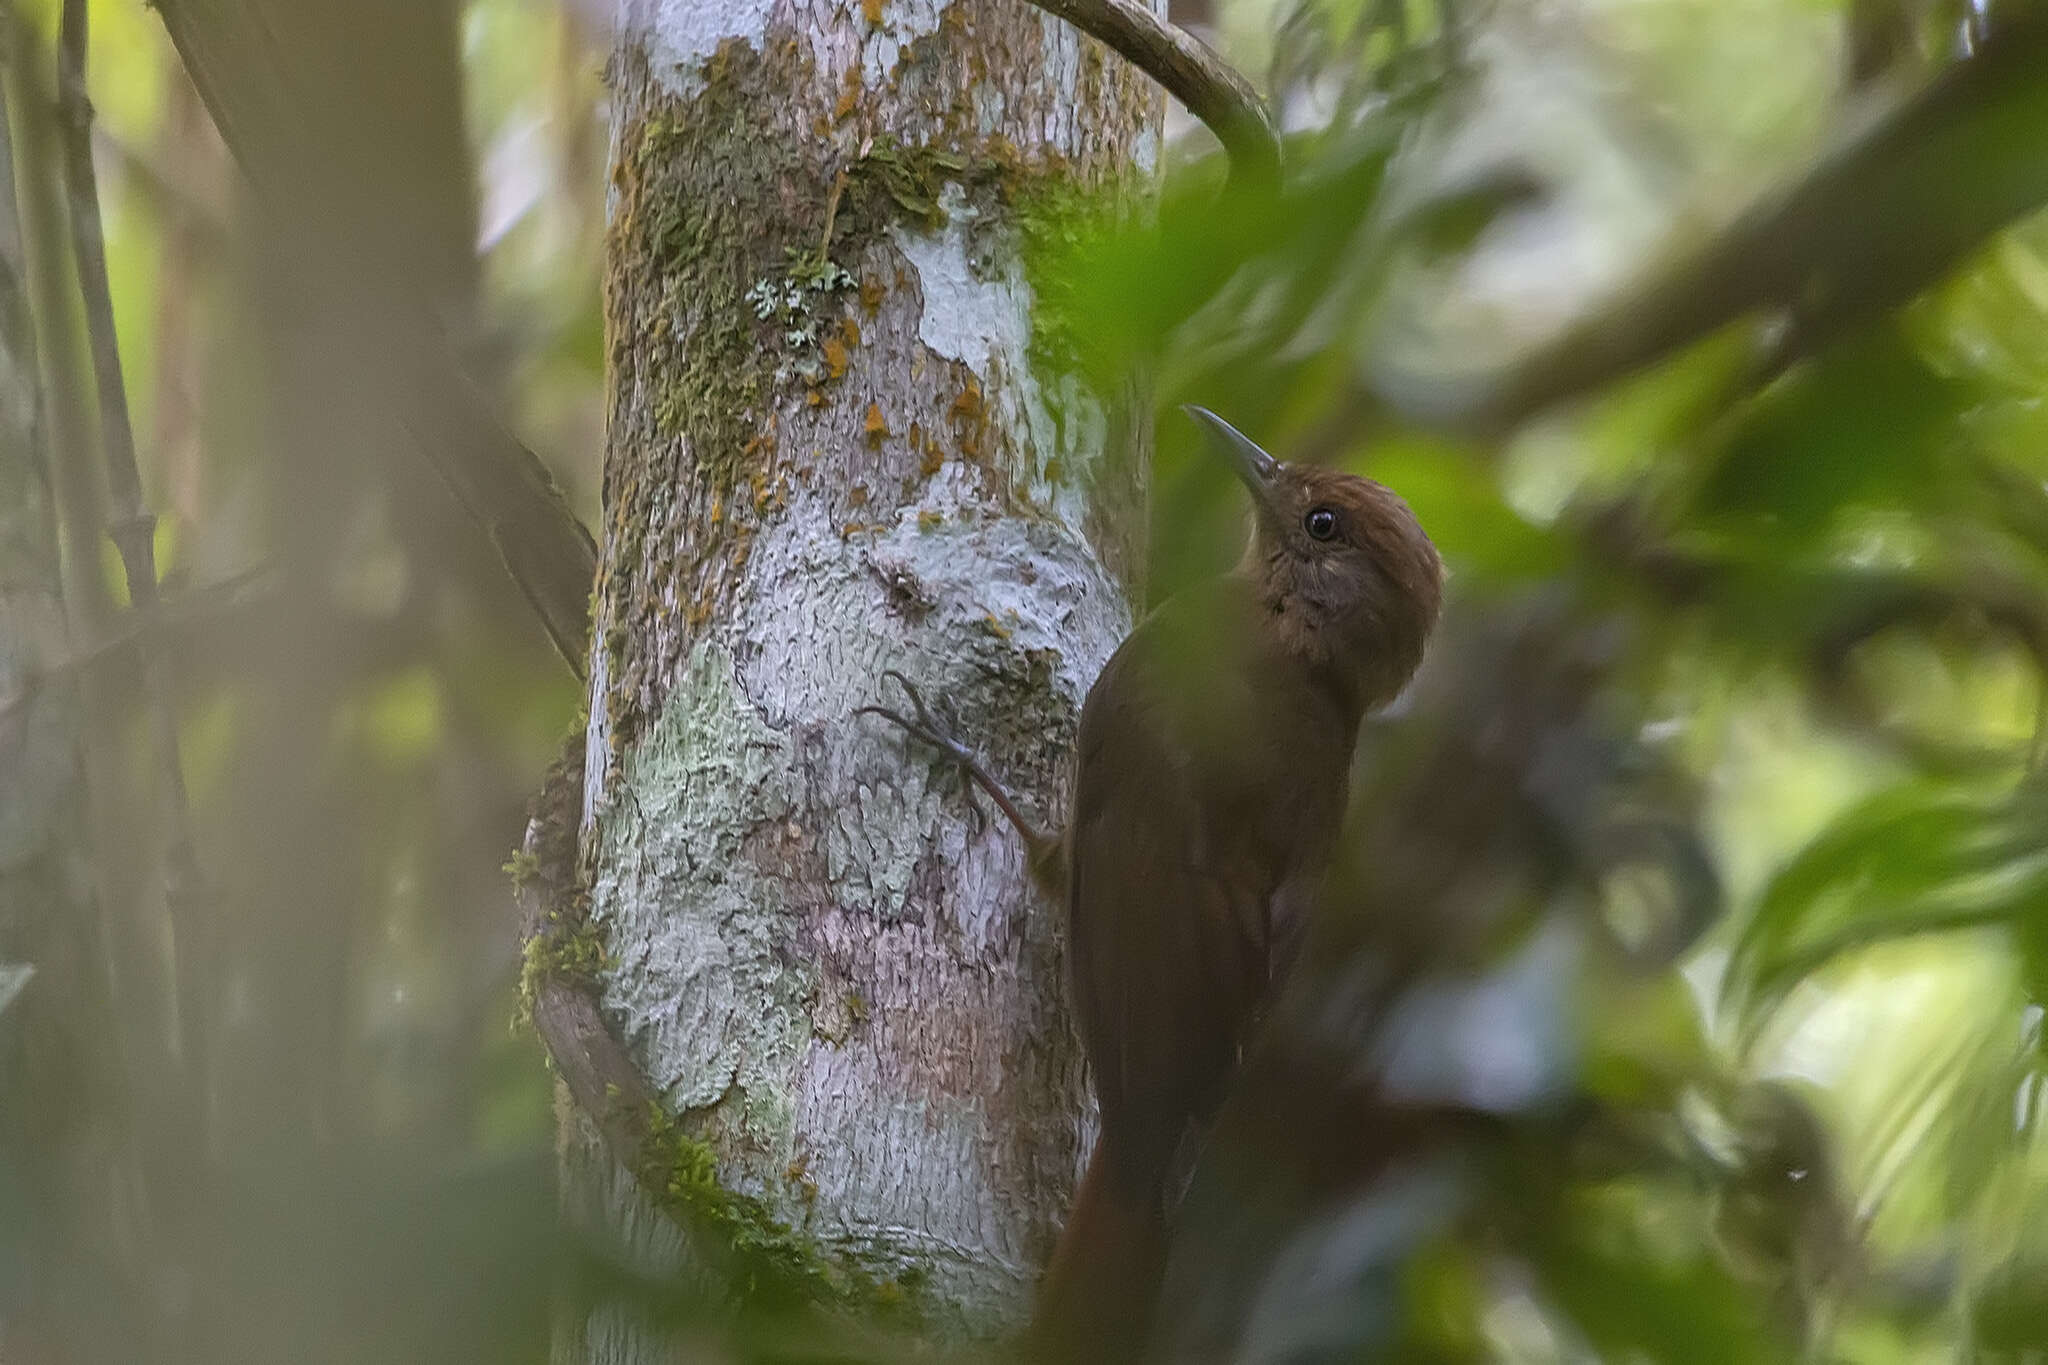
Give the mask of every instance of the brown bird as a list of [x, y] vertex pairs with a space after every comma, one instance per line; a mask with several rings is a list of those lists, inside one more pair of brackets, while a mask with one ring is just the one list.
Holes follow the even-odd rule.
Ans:
[[1168, 1219], [1202, 1125], [1217, 1109], [1242, 1047], [1299, 942], [1344, 810], [1349, 766], [1361, 718], [1399, 692], [1418, 666], [1441, 605], [1442, 561], [1405, 502], [1377, 481], [1321, 468], [1280, 463], [1212, 412], [1190, 406], [1250, 491], [1256, 515], [1247, 553], [1233, 572], [1163, 603], [1123, 642], [1090, 690], [1082, 711], [1073, 816], [1063, 843], [1038, 834], [970, 752], [936, 726], [913, 694], [916, 719], [870, 707], [956, 756], [1033, 845], [1034, 865], [1055, 875], [1064, 851], [1072, 996], [1101, 1111], [1101, 1135], [1042, 1286], [1034, 1342], [1055, 1359], [1129, 1360], [1139, 1356], [1163, 1265]]

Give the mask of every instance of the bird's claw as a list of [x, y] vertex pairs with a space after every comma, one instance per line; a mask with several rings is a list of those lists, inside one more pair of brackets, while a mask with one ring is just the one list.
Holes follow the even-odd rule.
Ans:
[[888, 720], [913, 737], [937, 748], [958, 762], [969, 763], [975, 758], [972, 752], [935, 718], [919, 689], [898, 670], [886, 669], [883, 676], [896, 682], [908, 698], [912, 713], [910, 717], [891, 708], [878, 705], [868, 705], [857, 708], [855, 715], [872, 714]]
[[[855, 715], [871, 714], [889, 721], [912, 737], [936, 748], [960, 766], [965, 776], [971, 780], [980, 780], [980, 763], [974, 752], [951, 734], [947, 728], [935, 718], [920, 690], [898, 670], [887, 668], [882, 676], [894, 680], [908, 698], [912, 714], [908, 715], [886, 706], [867, 705], [856, 708]], [[972, 798], [970, 787], [969, 806], [979, 826], [986, 817]]]
[[1035, 858], [1053, 846], [1020, 809], [972, 748], [953, 736], [948, 727], [936, 718], [918, 688], [897, 670], [887, 668], [882, 676], [894, 680], [908, 698], [910, 715], [883, 705], [866, 705], [856, 708], [854, 715], [871, 714], [887, 720], [913, 737], [935, 747], [958, 765], [969, 782], [968, 804], [979, 824], [987, 818], [972, 796], [972, 788], [979, 787], [994, 803], [1033, 851]]

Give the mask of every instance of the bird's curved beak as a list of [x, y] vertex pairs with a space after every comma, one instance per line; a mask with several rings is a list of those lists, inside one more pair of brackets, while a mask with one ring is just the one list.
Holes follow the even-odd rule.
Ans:
[[1281, 463], [1222, 418], [1205, 408], [1190, 404], [1180, 409], [1208, 431], [1215, 446], [1230, 460], [1235, 471], [1250, 493], [1262, 513], [1271, 514], [1277, 511], [1272, 498]]

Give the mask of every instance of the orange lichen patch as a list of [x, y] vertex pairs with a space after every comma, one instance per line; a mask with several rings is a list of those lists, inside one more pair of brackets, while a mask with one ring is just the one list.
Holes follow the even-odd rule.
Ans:
[[861, 330], [855, 320], [849, 317], [843, 320], [841, 324], [841, 334], [847, 347], [857, 347], [862, 343], [863, 337]]
[[709, 522], [715, 526], [722, 523], [724, 514], [724, 506], [722, 497], [714, 494], [709, 509]]
[[950, 410], [953, 417], [961, 421], [976, 421], [983, 415], [985, 408], [982, 390], [977, 378], [970, 373], [964, 386], [954, 399]]
[[943, 466], [944, 458], [943, 451], [939, 444], [928, 436], [921, 424], [913, 423], [908, 434], [908, 442], [912, 449], [921, 455], [920, 477], [929, 478], [938, 473]]
[[821, 405], [823, 401], [823, 396], [819, 391], [814, 388], [806, 392], [805, 399], [807, 405], [815, 407]]
[[877, 312], [885, 293], [884, 287], [877, 280], [867, 279], [862, 282], [859, 288], [859, 301], [865, 313], [871, 317]]
[[863, 433], [871, 446], [878, 446], [890, 433], [887, 423], [877, 403], [871, 402], [868, 406], [863, 425]]
[[882, 21], [882, 5], [881, 0], [862, 0], [862, 13], [870, 26], [879, 26]]
[[844, 377], [849, 361], [847, 346], [838, 336], [826, 338], [821, 347], [826, 371], [826, 376], [829, 381], [835, 381]]
[[842, 122], [855, 112], [859, 106], [862, 87], [860, 70], [858, 66], [848, 67], [834, 110], [834, 121]]
[[936, 511], [927, 509], [920, 512], [918, 518], [918, 524], [921, 531], [931, 531], [943, 525], [944, 521], [943, 515]]
[[757, 473], [754, 479], [754, 511], [757, 520], [764, 521], [769, 515], [786, 507], [789, 484], [786, 476], [778, 475], [772, 485], [764, 473]]
[[1000, 640], [1007, 640], [1011, 638], [1013, 632], [1000, 621], [996, 617], [993, 613], [986, 613], [983, 623], [990, 633]]
[[870, 496], [870, 492], [866, 484], [857, 484], [848, 492], [848, 502], [851, 507], [859, 508], [866, 505]]
[[955, 423], [959, 452], [962, 460], [977, 461], [983, 453], [988, 422], [985, 398], [978, 378], [969, 371], [964, 385], [950, 406], [949, 415]]

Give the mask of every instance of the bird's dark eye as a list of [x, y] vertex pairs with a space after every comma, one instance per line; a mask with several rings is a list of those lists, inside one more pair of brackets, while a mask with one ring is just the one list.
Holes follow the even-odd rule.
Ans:
[[1304, 521], [1304, 527], [1310, 536], [1319, 541], [1326, 541], [1335, 537], [1338, 527], [1338, 520], [1334, 511], [1326, 507], [1316, 507], [1308, 512]]

